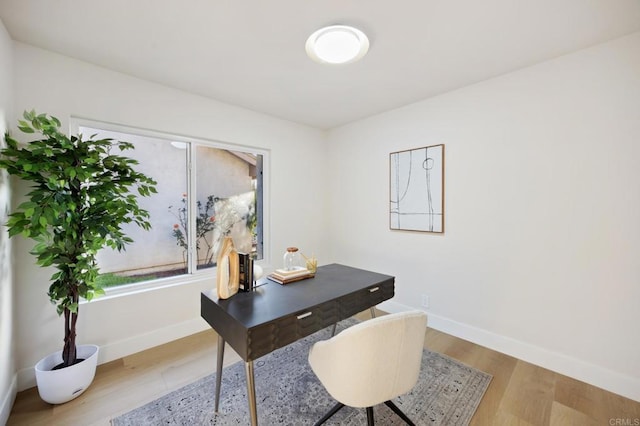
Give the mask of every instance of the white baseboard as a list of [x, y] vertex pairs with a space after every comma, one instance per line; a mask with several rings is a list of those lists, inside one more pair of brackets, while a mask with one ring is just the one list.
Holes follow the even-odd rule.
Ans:
[[190, 320], [179, 323], [141, 335], [133, 337], [109, 344], [100, 347], [100, 351], [99, 364], [105, 363], [111, 361], [157, 346], [203, 331], [210, 329], [210, 327], [202, 318], [198, 317]]
[[17, 392], [17, 375], [14, 375], [6, 394], [5, 395], [0, 406], [0, 425], [5, 425], [8, 421], [16, 396]]
[[[429, 327], [508, 355], [530, 363], [573, 378], [634, 400], [640, 402], [640, 379], [631, 377], [588, 362], [514, 339], [430, 313], [427, 310]], [[381, 310], [392, 313], [416, 309], [390, 300], [378, 305]]]
[[[148, 333], [132, 337], [105, 345], [101, 345], [99, 354], [98, 365], [111, 361], [157, 346], [203, 331], [210, 329], [207, 323], [199, 317], [190, 320], [152, 331]], [[36, 386], [34, 367], [31, 367], [20, 370], [17, 375], [18, 390], [21, 391]]]

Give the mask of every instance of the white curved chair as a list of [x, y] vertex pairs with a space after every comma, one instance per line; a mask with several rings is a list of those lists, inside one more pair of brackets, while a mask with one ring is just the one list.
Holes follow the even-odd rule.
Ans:
[[368, 424], [373, 425], [373, 406], [383, 402], [408, 424], [413, 425], [410, 419], [394, 404], [390, 400], [410, 391], [415, 385], [420, 371], [427, 319], [426, 313], [419, 311], [411, 311], [386, 315], [362, 322], [347, 329], [327, 340], [315, 343], [309, 351], [309, 362], [313, 371], [331, 396], [339, 402], [315, 425], [321, 425], [345, 405], [359, 408], [366, 407]]

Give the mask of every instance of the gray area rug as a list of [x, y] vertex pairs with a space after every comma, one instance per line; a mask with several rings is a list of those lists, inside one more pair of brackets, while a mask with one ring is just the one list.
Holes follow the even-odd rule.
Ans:
[[[312, 425], [326, 413], [335, 403], [311, 370], [307, 360], [309, 348], [313, 343], [330, 337], [330, 327], [254, 361], [258, 419], [259, 425]], [[168, 425], [249, 425], [249, 419], [244, 362], [239, 362], [223, 369], [219, 414], [214, 413], [215, 373], [186, 386], [112, 420], [113, 426]], [[492, 376], [443, 355], [424, 349], [420, 377], [413, 391], [394, 400], [397, 406], [418, 425], [467, 425], [474, 413], [491, 380]], [[325, 425], [367, 425], [365, 409], [344, 407], [328, 421]], [[373, 409], [377, 425], [399, 425], [405, 423], [382, 403]], [[338, 327], [342, 329], [354, 324], [357, 320], [349, 319], [340, 323]]]

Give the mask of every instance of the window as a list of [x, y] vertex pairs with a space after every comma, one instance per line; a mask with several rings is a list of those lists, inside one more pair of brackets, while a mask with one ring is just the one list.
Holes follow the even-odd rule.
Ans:
[[100, 272], [99, 280], [107, 291], [115, 287], [125, 290], [136, 289], [143, 285], [153, 286], [161, 282], [176, 282], [197, 274], [216, 265], [217, 250], [225, 236], [232, 236], [236, 250], [250, 254], [257, 260], [264, 258], [264, 168], [266, 151], [216, 142], [200, 140], [76, 119], [72, 125], [77, 133], [130, 142], [136, 147], [121, 154], [138, 161], [137, 170], [156, 180], [158, 193], [148, 197], [139, 197], [139, 205], [150, 213], [151, 230], [146, 231], [133, 225], [125, 227], [126, 234], [134, 240], [122, 253], [106, 248], [97, 255]]

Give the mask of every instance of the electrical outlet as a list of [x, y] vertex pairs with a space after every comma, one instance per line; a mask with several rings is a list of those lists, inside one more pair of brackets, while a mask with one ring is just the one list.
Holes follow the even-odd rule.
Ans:
[[429, 308], [429, 296], [425, 294], [422, 294], [421, 297], [421, 303], [422, 307], [427, 308]]

